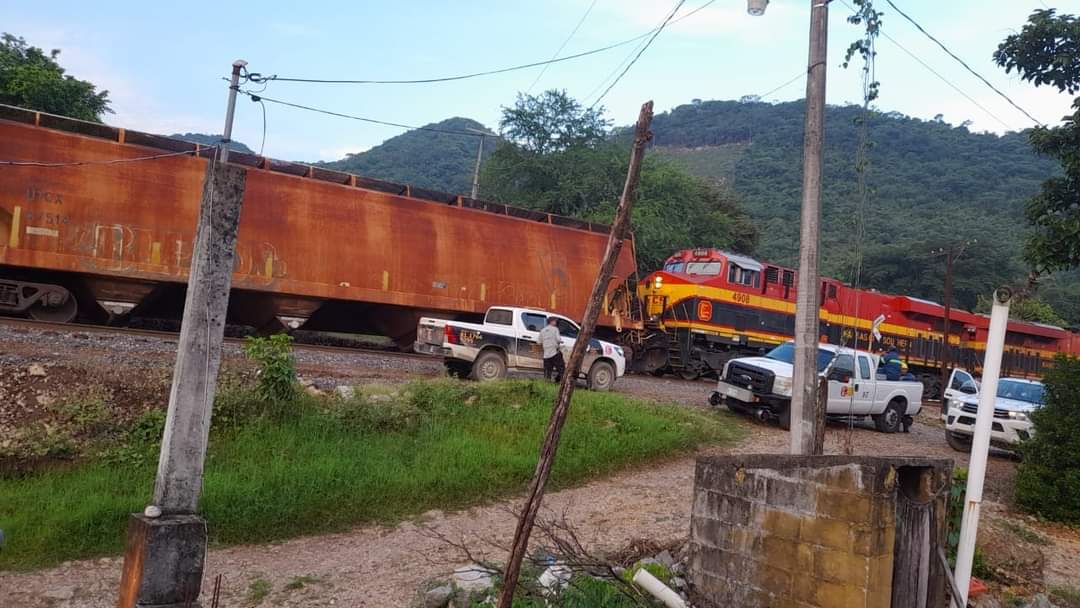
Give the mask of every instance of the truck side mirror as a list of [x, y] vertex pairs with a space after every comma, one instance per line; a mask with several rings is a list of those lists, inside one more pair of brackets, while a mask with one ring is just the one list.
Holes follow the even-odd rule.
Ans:
[[839, 369], [831, 370], [828, 376], [828, 380], [837, 382], [846, 383], [850, 381], [852, 376], [851, 372], [847, 370]]

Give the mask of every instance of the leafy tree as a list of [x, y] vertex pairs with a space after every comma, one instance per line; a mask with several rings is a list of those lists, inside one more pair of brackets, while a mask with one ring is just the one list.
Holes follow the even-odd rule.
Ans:
[[[629, 146], [617, 136], [609, 136], [601, 130], [608, 123], [596, 112], [583, 119], [581, 106], [561, 92], [547, 92], [562, 100], [557, 103], [533, 103], [528, 96], [520, 96], [515, 108], [505, 108], [501, 124], [509, 142], [498, 149], [484, 167], [480, 193], [485, 197], [548, 212], [606, 222], [611, 221], [624, 184], [629, 157]], [[740, 209], [732, 192], [717, 190], [669, 161], [647, 155], [643, 163], [633, 223], [638, 263], [644, 269], [657, 268], [674, 250], [698, 246], [714, 246], [749, 252], [756, 242], [756, 232]], [[554, 141], [545, 137], [522, 137], [521, 133], [535, 133], [536, 124], [543, 124], [543, 133], [558, 133]], [[553, 108], [564, 108], [565, 114], [560, 116], [553, 113]]]
[[1059, 355], [1045, 377], [1045, 405], [1031, 414], [1036, 431], [1031, 439], [1021, 444], [1022, 460], [1017, 469], [1016, 498], [1019, 505], [1046, 518], [1075, 525], [1080, 524], [1080, 360]]
[[562, 151], [574, 147], [591, 145], [601, 141], [607, 136], [607, 130], [611, 123], [602, 117], [603, 108], [585, 108], [564, 91], [552, 89], [535, 96], [519, 93], [513, 107], [504, 107], [500, 127], [504, 136], [525, 151], [540, 154]]
[[[1016, 320], [1035, 322], [1059, 326], [1069, 325], [1054, 309], [1051, 305], [1038, 298], [1030, 296], [1016, 299], [1010, 304], [1009, 317]], [[980, 295], [974, 312], [989, 314], [992, 308], [992, 299]]]
[[[1039, 154], [1058, 160], [1065, 174], [1045, 181], [1041, 192], [1027, 204], [1026, 215], [1034, 230], [1027, 241], [1026, 256], [1038, 273], [1080, 267], [1080, 96], [1072, 104], [1076, 111], [1058, 127], [1035, 127], [1029, 134], [1029, 140]], [[1021, 31], [1006, 38], [994, 54], [995, 61], [1008, 72], [1016, 70], [1020, 77], [1038, 86], [1047, 85], [1072, 95], [1080, 89], [1080, 19], [1072, 15], [1056, 15], [1053, 9], [1034, 11]]]
[[97, 91], [95, 84], [67, 75], [57, 61], [60, 51], [55, 48], [47, 54], [41, 49], [31, 46], [22, 38], [5, 32], [0, 39], [0, 103], [8, 104], [88, 121], [101, 122], [104, 113], [111, 113], [107, 91]]

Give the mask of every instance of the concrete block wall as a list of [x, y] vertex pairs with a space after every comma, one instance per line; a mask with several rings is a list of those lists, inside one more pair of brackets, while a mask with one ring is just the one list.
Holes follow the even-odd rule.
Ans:
[[951, 471], [951, 462], [920, 459], [888, 459], [834, 456], [802, 457], [779, 455], [704, 457], [697, 462], [691, 529], [690, 559], [688, 573], [692, 600], [699, 606], [844, 607], [885, 608], [891, 606], [898, 478], [901, 467]]

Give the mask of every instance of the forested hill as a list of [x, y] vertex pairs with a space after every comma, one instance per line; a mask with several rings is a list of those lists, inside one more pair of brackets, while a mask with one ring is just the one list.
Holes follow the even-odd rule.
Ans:
[[[177, 133], [170, 136], [170, 137], [186, 141], [203, 145], [216, 145], [220, 143], [222, 139], [222, 135], [214, 135], [198, 133], [187, 133], [181, 134]], [[251, 154], [256, 153], [244, 143], [233, 140], [229, 144], [229, 149], [235, 151]]]
[[[480, 138], [467, 135], [417, 129], [394, 137], [362, 153], [350, 154], [345, 159], [317, 164], [333, 169], [385, 180], [454, 193], [470, 193]], [[470, 129], [490, 132], [484, 125], [471, 119], [455, 117], [424, 127], [449, 131], [466, 131]], [[484, 157], [489, 156], [498, 142], [493, 138], [486, 138], [484, 144]]]
[[[974, 307], [977, 294], [988, 294], [996, 285], [1018, 281], [1026, 274], [1021, 254], [1025, 226], [1023, 203], [1038, 191], [1041, 182], [1055, 172], [1055, 163], [1035, 156], [1022, 133], [1000, 135], [976, 133], [938, 121], [925, 121], [894, 113], [874, 113], [867, 122], [866, 135], [871, 144], [866, 182], [870, 193], [862, 214], [866, 221], [861, 245], [864, 256], [861, 283], [869, 287], [939, 299], [941, 291], [943, 260], [930, 253], [941, 246], [977, 239], [956, 267], [956, 297], [964, 307]], [[760, 243], [756, 254], [761, 258], [793, 265], [797, 258], [801, 186], [804, 107], [802, 101], [776, 104], [759, 102], [707, 101], [680, 106], [653, 119], [655, 150], [722, 188], [734, 188], [759, 227]], [[827, 274], [850, 281], [857, 245], [858, 178], [856, 164], [862, 109], [856, 106], [827, 107], [823, 183], [822, 264]]]

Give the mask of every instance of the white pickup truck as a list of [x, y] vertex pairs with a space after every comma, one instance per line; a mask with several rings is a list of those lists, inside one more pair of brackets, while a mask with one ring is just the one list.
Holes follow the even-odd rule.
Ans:
[[[562, 339], [561, 350], [567, 362], [580, 329], [576, 323], [564, 316], [533, 309], [497, 306], [489, 308], [482, 324], [469, 323], [426, 317], [420, 319], [414, 351], [420, 353], [443, 357], [446, 366], [451, 375], [485, 381], [504, 378], [509, 370], [530, 371], [543, 369], [542, 349], [538, 341], [538, 334], [550, 317], [554, 317]], [[582, 375], [592, 390], [608, 391], [625, 371], [625, 356], [620, 346], [593, 338], [590, 342], [582, 364]]]
[[[916, 380], [888, 381], [878, 376], [878, 356], [868, 352], [827, 344], [818, 344], [817, 370], [822, 380], [828, 382], [827, 417], [858, 418], [871, 417], [879, 431], [892, 433], [907, 429], [921, 408], [922, 384]], [[752, 413], [764, 420], [778, 419], [784, 429], [790, 428], [790, 403], [793, 385], [793, 364], [795, 351], [793, 342], [786, 342], [776, 347], [764, 356], [732, 359], [724, 366], [717, 389], [710, 395], [710, 404], [717, 405], [724, 403], [734, 411]]]

